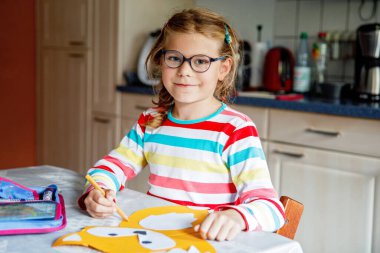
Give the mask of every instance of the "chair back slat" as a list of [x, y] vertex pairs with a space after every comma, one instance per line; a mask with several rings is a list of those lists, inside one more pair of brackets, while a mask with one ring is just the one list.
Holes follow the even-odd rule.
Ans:
[[304, 208], [303, 204], [291, 198], [286, 196], [281, 196], [280, 200], [284, 206], [285, 210], [285, 213], [286, 221], [285, 225], [278, 230], [277, 229], [276, 233], [288, 238], [293, 239], [294, 239]]

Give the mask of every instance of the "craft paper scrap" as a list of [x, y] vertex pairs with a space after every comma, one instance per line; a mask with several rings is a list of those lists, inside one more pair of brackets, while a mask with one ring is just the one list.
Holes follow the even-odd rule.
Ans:
[[84, 246], [96, 249], [103, 252], [158, 252], [156, 251], [174, 253], [179, 252], [191, 253], [206, 252], [212, 253], [216, 252], [212, 245], [200, 237], [198, 233], [194, 232], [193, 226], [202, 222], [208, 214], [209, 210], [198, 210], [189, 208], [185, 206], [164, 206], [144, 209], [137, 211], [129, 216], [129, 221], [122, 221], [118, 227], [106, 226], [89, 226], [78, 232], [68, 234], [58, 239], [54, 242], [53, 246], [74, 245]]

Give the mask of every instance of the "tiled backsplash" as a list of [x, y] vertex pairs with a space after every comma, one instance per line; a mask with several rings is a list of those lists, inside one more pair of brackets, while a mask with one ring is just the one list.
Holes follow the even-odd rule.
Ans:
[[[274, 31], [273, 46], [279, 45], [287, 47], [295, 53], [298, 46], [298, 39], [300, 32], [307, 32], [309, 35], [309, 47], [311, 51], [312, 45], [317, 39], [317, 35], [319, 31], [336, 32], [350, 32], [355, 33], [356, 28], [365, 23], [369, 23], [380, 22], [380, 2], [377, 11], [374, 17], [366, 21], [362, 21], [358, 13], [361, 0], [277, 0], [275, 4]], [[328, 69], [328, 81], [344, 81], [352, 83], [354, 75], [354, 59], [340, 60], [329, 60]], [[363, 17], [369, 17], [373, 8], [373, 4], [372, 0], [366, 0], [362, 10]]]

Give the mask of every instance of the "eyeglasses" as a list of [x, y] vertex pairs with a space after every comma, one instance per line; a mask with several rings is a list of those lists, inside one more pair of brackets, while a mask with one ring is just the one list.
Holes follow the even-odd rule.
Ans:
[[179, 68], [185, 61], [189, 63], [191, 68], [192, 68], [195, 72], [200, 73], [206, 72], [209, 68], [212, 62], [223, 60], [227, 57], [223, 56], [217, 58], [213, 58], [205, 55], [195, 55], [189, 58], [184, 57], [184, 55], [179, 52], [175, 50], [160, 50], [163, 55], [165, 64], [170, 68]]

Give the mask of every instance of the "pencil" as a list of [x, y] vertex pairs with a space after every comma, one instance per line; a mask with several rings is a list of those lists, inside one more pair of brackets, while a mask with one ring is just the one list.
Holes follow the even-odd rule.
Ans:
[[[100, 191], [103, 195], [104, 197], [106, 193], [105, 192], [93, 179], [90, 175], [86, 175], [85, 178], [92, 184], [94, 188]], [[128, 217], [120, 208], [116, 203], [116, 208], [117, 212], [122, 218], [123, 219], [127, 221], [128, 221]]]

